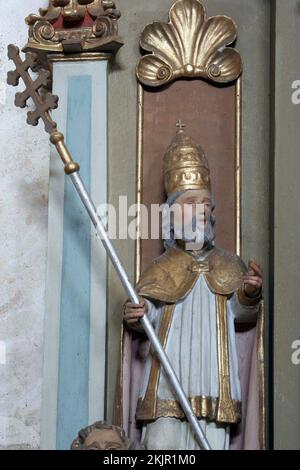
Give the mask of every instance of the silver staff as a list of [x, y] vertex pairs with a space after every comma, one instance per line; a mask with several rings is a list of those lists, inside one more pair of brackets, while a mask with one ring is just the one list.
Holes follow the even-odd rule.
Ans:
[[[16, 69], [8, 73], [7, 81], [9, 85], [17, 86], [21, 77], [25, 84], [25, 90], [21, 93], [16, 93], [15, 105], [24, 109], [29, 98], [33, 99], [36, 109], [28, 113], [27, 122], [32, 125], [37, 125], [40, 118], [44, 121], [46, 132], [50, 133], [50, 140], [55, 146], [64, 164], [65, 173], [69, 175], [81, 200], [85, 207], [110, 259], [113, 264], [130, 299], [135, 304], [139, 304], [140, 300], [136, 291], [130, 282], [126, 272], [109, 238], [106, 230], [91, 198], [84, 185], [79, 173], [80, 167], [73, 159], [64, 141], [64, 136], [57, 129], [57, 124], [51, 119], [50, 111], [57, 108], [58, 97], [49, 93], [42, 95], [39, 90], [47, 85], [51, 72], [40, 70], [37, 78], [33, 80], [27, 71], [33, 68], [36, 58], [35, 54], [27, 53], [25, 61], [20, 58], [19, 49], [13, 45], [8, 45], [8, 58], [14, 61]], [[161, 345], [149, 320], [145, 314], [140, 321], [149, 340], [161, 363], [189, 423], [202, 450], [212, 450], [185, 394], [168, 358]]]

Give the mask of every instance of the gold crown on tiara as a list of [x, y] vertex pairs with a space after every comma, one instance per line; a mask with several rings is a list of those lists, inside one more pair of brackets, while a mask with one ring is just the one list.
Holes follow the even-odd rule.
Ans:
[[211, 190], [210, 169], [202, 147], [194, 142], [184, 131], [184, 126], [180, 121], [176, 124], [178, 130], [165, 154], [163, 161], [163, 165], [165, 189], [168, 196], [174, 192], [192, 189], [204, 189]]

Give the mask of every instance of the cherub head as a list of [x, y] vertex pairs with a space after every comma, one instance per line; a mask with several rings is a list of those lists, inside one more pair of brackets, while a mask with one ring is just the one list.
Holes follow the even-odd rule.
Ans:
[[124, 430], [119, 427], [99, 421], [83, 429], [78, 433], [78, 437], [73, 442], [71, 448], [73, 450], [129, 450], [134, 448], [133, 443], [126, 436]]

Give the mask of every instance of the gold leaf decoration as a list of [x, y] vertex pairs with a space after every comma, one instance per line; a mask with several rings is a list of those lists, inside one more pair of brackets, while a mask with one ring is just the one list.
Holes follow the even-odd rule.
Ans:
[[238, 51], [229, 46], [237, 39], [237, 26], [231, 18], [222, 15], [207, 18], [205, 9], [199, 0], [177, 0], [170, 9], [168, 23], [155, 22], [147, 26], [142, 33], [140, 43], [143, 50], [152, 52], [141, 58], [137, 66], [137, 77], [144, 85], [156, 87], [164, 85], [178, 78], [193, 78], [197, 77], [210, 80], [217, 83], [228, 83], [238, 78], [242, 71], [242, 60]]
[[[66, 53], [70, 52], [74, 53], [91, 52], [115, 52], [124, 44], [118, 33], [118, 20], [121, 16], [120, 12], [116, 8], [115, 0], [49, 0], [48, 8], [40, 9], [39, 15], [31, 14], [26, 18], [26, 22], [29, 26], [29, 38], [24, 50], [38, 52], [42, 54], [53, 53]], [[93, 24], [88, 26], [81, 23], [87, 14], [92, 18]], [[63, 25], [56, 29], [55, 22], [61, 17]]]

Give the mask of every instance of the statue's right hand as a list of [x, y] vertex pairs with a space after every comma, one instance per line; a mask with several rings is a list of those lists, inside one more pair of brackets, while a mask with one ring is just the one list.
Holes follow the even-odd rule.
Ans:
[[126, 302], [124, 306], [124, 319], [125, 323], [129, 326], [136, 326], [138, 323], [141, 317], [143, 317], [147, 312], [148, 308], [147, 304], [144, 299], [140, 298], [140, 302], [139, 304], [135, 304], [129, 301]]

